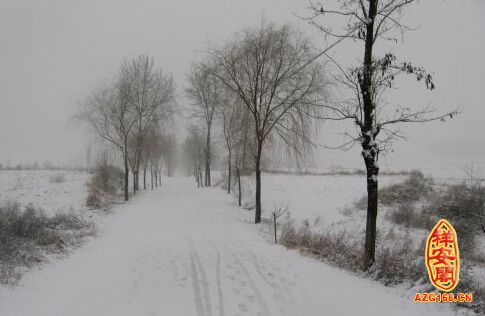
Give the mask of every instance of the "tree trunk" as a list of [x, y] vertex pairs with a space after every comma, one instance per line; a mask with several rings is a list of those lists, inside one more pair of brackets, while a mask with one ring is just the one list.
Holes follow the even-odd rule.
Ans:
[[230, 194], [231, 192], [231, 168], [232, 170], [231, 163], [231, 152], [229, 152], [228, 167], [228, 178], [227, 193]]
[[136, 193], [136, 172], [134, 171], [132, 171], [133, 179], [133, 195], [137, 194]]
[[209, 127], [207, 135], [206, 143], [205, 162], [205, 186], [211, 186], [211, 177], [210, 172], [211, 162], [211, 158], [210, 139], [210, 127]]
[[209, 186], [211, 186], [211, 182], [210, 167], [210, 163], [209, 158], [206, 158], [205, 167], [205, 183], [204, 183], [206, 187]]
[[364, 269], [367, 270], [374, 264], [375, 260], [376, 231], [376, 226], [378, 207], [378, 182], [377, 178], [378, 174], [378, 168], [374, 168], [374, 161], [369, 160], [366, 161], [367, 181], [367, 188], [368, 200], [367, 209], [366, 232], [365, 244], [364, 257]]
[[276, 245], [278, 243], [277, 236], [277, 218], [276, 213], [273, 213], [273, 217], [274, 231], [274, 241]]
[[124, 158], [124, 195], [125, 201], [128, 201], [129, 197], [129, 174], [128, 159], [126, 151], [124, 154], [123, 160]]
[[136, 181], [135, 182], [136, 186], [135, 190], [136, 188], [136, 191], [139, 191], [139, 167], [136, 168], [136, 174], [135, 172], [136, 177]]
[[153, 168], [154, 167], [150, 166], [150, 170], [151, 186], [151, 190], [155, 189], [154, 188], [154, 184], [153, 179], [154, 181], [153, 176]]
[[262, 144], [260, 143], [259, 142], [258, 147], [257, 155], [255, 163], [256, 185], [256, 201], [255, 220], [255, 224], [257, 224], [261, 222], [261, 211], [262, 213], [261, 206], [261, 174], [260, 165], [262, 148]]
[[144, 169], [143, 182], [144, 190], [146, 190], [146, 179], [147, 167], [145, 164]]
[[238, 182], [238, 205], [240, 206], [242, 205], [241, 200], [242, 200], [241, 191], [241, 184], [240, 171], [239, 167], [236, 167], [237, 178]]
[[155, 183], [155, 187], [158, 187], [158, 172], [156, 168], [155, 169], [154, 173]]
[[378, 149], [375, 138], [379, 132], [378, 128], [375, 124], [375, 107], [373, 86], [373, 73], [372, 62], [374, 39], [374, 25], [378, 4], [378, 0], [370, 0], [369, 5], [368, 18], [369, 22], [366, 27], [364, 58], [363, 61], [363, 75], [359, 83], [362, 95], [364, 111], [364, 119], [363, 126], [361, 126], [363, 155], [366, 167], [367, 179], [368, 204], [367, 209], [366, 234], [364, 253], [364, 270], [368, 270], [375, 262], [376, 230], [377, 212], [378, 205], [377, 194], [378, 187], [377, 178], [379, 170], [376, 163], [378, 153]]
[[195, 168], [194, 171], [194, 175], [196, 180], [197, 186], [197, 188], [200, 188], [200, 182], [198, 168]]

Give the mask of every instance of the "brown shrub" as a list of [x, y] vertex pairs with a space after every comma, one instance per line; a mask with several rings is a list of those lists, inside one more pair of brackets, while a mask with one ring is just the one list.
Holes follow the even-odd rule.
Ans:
[[428, 195], [433, 189], [433, 179], [424, 176], [420, 170], [413, 170], [404, 182], [399, 183], [384, 187], [378, 192], [379, 202], [386, 206], [390, 206], [396, 203], [403, 204], [411, 204], [420, 200]]
[[400, 204], [394, 206], [390, 209], [386, 215], [386, 218], [393, 223], [399, 225], [409, 228], [414, 228], [429, 229], [433, 228], [436, 221], [430, 213], [428, 212], [416, 210], [415, 206], [411, 204], [404, 204], [400, 203]]
[[[333, 266], [349, 271], [362, 274], [363, 245], [351, 239], [346, 231], [335, 232], [331, 231], [316, 233], [312, 232], [306, 222], [297, 229], [292, 221], [288, 221], [283, 225], [280, 242], [287, 247], [297, 249], [318, 259], [326, 262]], [[379, 281], [386, 285], [394, 285], [407, 282], [415, 282], [423, 278], [426, 274], [423, 258], [421, 254], [416, 257], [417, 251], [412, 245], [413, 244], [409, 237], [401, 238], [394, 234], [388, 233], [386, 236], [387, 241], [393, 239], [390, 245], [378, 248], [376, 256], [376, 261], [368, 275], [374, 279]]]
[[346, 231], [336, 232], [329, 231], [322, 233], [312, 233], [309, 227], [308, 222], [304, 222], [302, 226], [297, 229], [292, 222], [288, 221], [283, 226], [280, 239], [280, 243], [289, 248], [295, 248], [305, 253], [310, 254], [332, 265], [345, 270], [357, 272], [361, 270], [361, 261], [363, 255], [362, 251], [363, 247], [359, 244], [350, 240]]
[[123, 188], [124, 174], [122, 170], [117, 167], [105, 163], [101, 163], [96, 166], [94, 175], [88, 183], [88, 196], [86, 202], [86, 206], [93, 208], [100, 208], [106, 205], [105, 197], [118, 194]]
[[[50, 217], [46, 216], [42, 210], [34, 208], [31, 204], [22, 210], [19, 203], [9, 203], [0, 207], [0, 283], [11, 283], [16, 281], [20, 276], [19, 267], [29, 267], [32, 263], [43, 261], [43, 254], [47, 252], [63, 252], [66, 246], [73, 245], [79, 242], [80, 238], [94, 233], [94, 226], [71, 215], [60, 214]], [[73, 235], [79, 238], [72, 238]]]
[[394, 285], [406, 282], [414, 283], [421, 279], [426, 275], [426, 271], [423, 258], [422, 256], [416, 256], [416, 250], [412, 245], [412, 241], [408, 238], [393, 240], [392, 244], [377, 248], [376, 261], [371, 270], [374, 278], [386, 285]]

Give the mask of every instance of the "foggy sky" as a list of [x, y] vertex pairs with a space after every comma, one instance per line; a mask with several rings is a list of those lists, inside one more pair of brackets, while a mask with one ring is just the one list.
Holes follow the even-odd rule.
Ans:
[[[26, 162], [50, 160], [56, 163], [82, 161], [88, 138], [79, 125], [69, 119], [75, 111], [78, 102], [93, 88], [112, 76], [123, 59], [147, 53], [167, 72], [172, 72], [180, 94], [185, 86], [185, 75], [191, 63], [212, 43], [219, 43], [241, 28], [259, 23], [263, 17], [269, 21], [289, 22], [314, 38], [318, 47], [325, 47], [323, 37], [293, 14], [302, 14], [308, 2], [293, 0], [185, 0], [89, 0], [79, 1], [57, 0], [0, 0], [0, 162]], [[458, 118], [444, 123], [436, 122], [425, 126], [421, 124], [403, 127], [403, 131], [409, 138], [407, 142], [398, 142], [394, 147], [395, 152], [383, 159], [384, 164], [395, 168], [444, 164], [457, 165], [469, 162], [485, 163], [485, 103], [483, 99], [485, 81], [485, 0], [427, 0], [420, 2], [407, 12], [405, 21], [420, 28], [406, 34], [404, 42], [390, 48], [397, 56], [423, 65], [436, 76], [437, 90], [430, 93], [416, 88], [413, 82], [404, 82], [400, 90], [393, 93], [388, 101], [403, 105], [432, 106], [443, 112], [459, 106], [463, 113]], [[317, 155], [318, 164], [324, 166], [347, 163], [354, 166], [363, 167], [357, 148], [349, 152], [320, 151]], [[355, 62], [357, 57], [343, 46], [333, 54], [344, 62]], [[340, 139], [324, 130], [325, 144], [337, 143]]]

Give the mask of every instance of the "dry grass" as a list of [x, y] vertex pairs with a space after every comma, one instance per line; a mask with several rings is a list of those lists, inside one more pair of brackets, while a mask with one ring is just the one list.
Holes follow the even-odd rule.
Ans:
[[95, 208], [96, 209], [108, 206], [108, 200], [112, 199], [114, 196], [119, 195], [123, 188], [124, 175], [122, 170], [114, 166], [105, 163], [97, 164], [94, 175], [88, 184], [88, 196], [86, 201], [86, 205], [91, 208]]
[[44, 254], [49, 253], [63, 253], [70, 247], [78, 245], [85, 236], [94, 234], [94, 225], [84, 221], [72, 215], [60, 214], [50, 217], [46, 216], [40, 209], [37, 209], [30, 205], [23, 210], [19, 203], [9, 203], [0, 207], [0, 283], [15, 283], [19, 278], [23, 270], [34, 264], [44, 260]]
[[389, 209], [385, 216], [391, 222], [397, 225], [403, 226], [407, 228], [432, 229], [435, 223], [437, 218], [424, 210], [425, 209], [418, 210], [416, 206], [412, 204], [398, 203], [400, 204], [395, 205]]
[[[289, 248], [297, 249], [305, 254], [310, 255], [331, 265], [347, 271], [358, 273], [362, 273], [363, 245], [349, 237], [349, 234], [345, 231], [336, 232], [329, 230], [323, 233], [312, 233], [309, 227], [306, 223], [297, 228], [292, 221], [288, 221], [283, 226], [280, 239], [280, 243]], [[416, 256], [417, 252], [410, 239], [388, 234], [386, 237], [386, 246], [377, 248], [376, 261], [371, 270], [367, 272], [368, 276], [381, 282], [386, 285], [394, 285], [407, 282], [413, 283], [423, 278], [426, 274], [422, 256]]]
[[[350, 239], [345, 231], [338, 232], [312, 233], [306, 223], [299, 227], [295, 227], [294, 223], [290, 221], [284, 224], [279, 242], [289, 248], [297, 249], [304, 254], [325, 262], [335, 267], [377, 280], [387, 286], [392, 286], [405, 283], [412, 285], [427, 282], [427, 273], [422, 252], [422, 247], [415, 248], [412, 241], [407, 237], [403, 238], [395, 234], [390, 233], [386, 235], [386, 245], [377, 248], [376, 261], [371, 270], [364, 274], [361, 268], [363, 254], [362, 252], [363, 246]], [[485, 288], [474, 278], [469, 265], [465, 264], [462, 268], [460, 282], [455, 292], [473, 292], [473, 303], [458, 303], [459, 307], [471, 309], [478, 314], [485, 314]]]
[[465, 308], [471, 309], [475, 312], [480, 315], [485, 315], [485, 288], [483, 284], [478, 281], [474, 276], [469, 264], [463, 264], [462, 262], [460, 277], [460, 281], [457, 287], [454, 291], [456, 292], [469, 293], [473, 293], [473, 303], [458, 303], [458, 306]]

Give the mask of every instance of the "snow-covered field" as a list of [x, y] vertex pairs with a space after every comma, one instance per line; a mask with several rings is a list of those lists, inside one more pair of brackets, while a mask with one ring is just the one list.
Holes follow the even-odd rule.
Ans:
[[191, 178], [174, 178], [167, 180], [161, 188], [147, 192], [125, 205], [116, 208], [109, 221], [102, 222], [102, 235], [66, 259], [54, 262], [26, 275], [17, 288], [0, 288], [0, 315], [73, 315], [195, 315], [200, 316], [223, 315], [296, 315], [455, 315], [448, 304], [413, 304], [412, 298], [398, 289], [387, 288], [379, 283], [352, 275], [270, 243], [262, 231], [252, 224], [252, 213], [241, 210], [234, 205], [233, 200], [218, 188], [196, 189]]
[[9, 201], [19, 202], [23, 206], [30, 204], [43, 209], [46, 214], [51, 215], [58, 212], [68, 212], [72, 209], [77, 211], [85, 208], [87, 193], [86, 181], [92, 176], [85, 172], [53, 170], [54, 171], [40, 170], [0, 170], [0, 203], [5, 203]]
[[[297, 226], [305, 222], [313, 232], [324, 232], [330, 230], [336, 232], [345, 231], [347, 236], [360, 241], [364, 236], [365, 232], [366, 214], [365, 210], [359, 210], [354, 206], [354, 202], [366, 195], [366, 176], [340, 176], [336, 175], [326, 176], [271, 174], [263, 174], [262, 181], [262, 196], [263, 218], [271, 218], [271, 212], [280, 208], [287, 209], [290, 216], [285, 219], [292, 219]], [[378, 230], [378, 244], [390, 246], [396, 241], [386, 237], [389, 232], [393, 235], [412, 240], [415, 247], [420, 247], [423, 240], [428, 236], [429, 232], [423, 229], [408, 228], [394, 224], [386, 218], [387, 208], [380, 206], [377, 224]], [[254, 177], [243, 177], [243, 194], [245, 203], [250, 209], [254, 202]], [[403, 181], [406, 176], [379, 176], [379, 183], [380, 187]], [[485, 267], [474, 266], [473, 271], [476, 279], [485, 284]], [[485, 236], [479, 234], [476, 239], [477, 243], [477, 251], [485, 255]]]
[[[363, 230], [365, 226], [365, 212], [356, 210], [352, 204], [366, 194], [366, 176], [358, 175], [343, 176], [335, 175], [328, 176], [269, 174], [264, 174], [262, 178], [262, 197], [263, 217], [270, 218], [273, 211], [281, 208], [287, 210], [291, 217], [299, 224], [306, 219], [313, 230], [322, 230], [332, 227], [355, 230]], [[243, 177], [243, 194], [245, 202], [249, 205], [254, 204], [254, 177]], [[380, 176], [378, 185], [383, 186], [402, 181], [403, 176]]]

